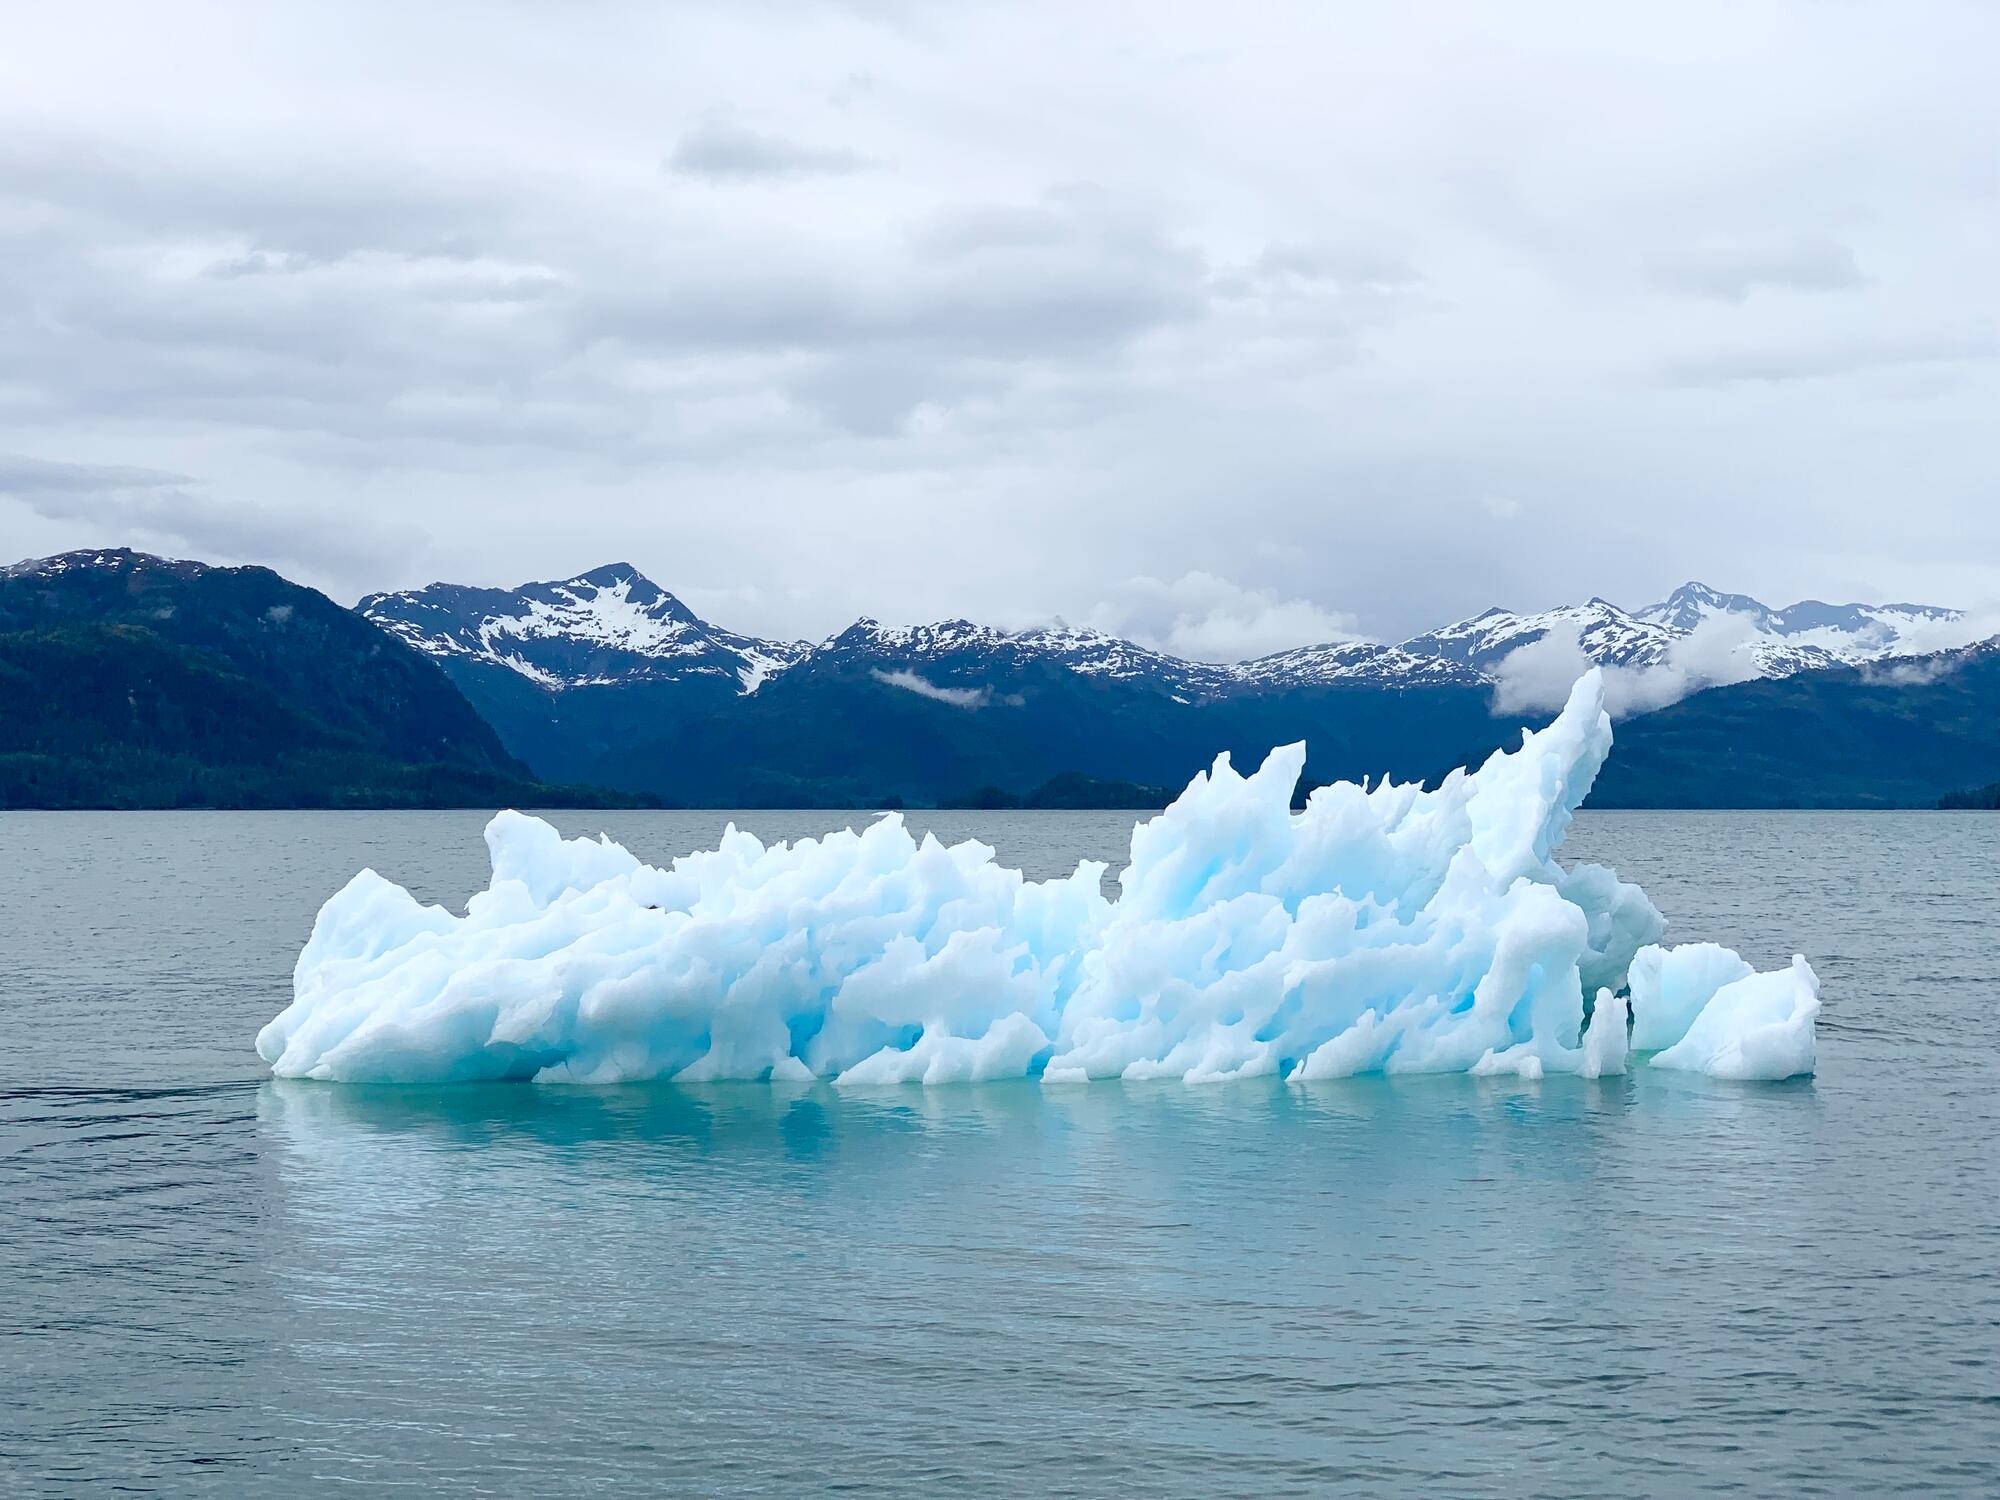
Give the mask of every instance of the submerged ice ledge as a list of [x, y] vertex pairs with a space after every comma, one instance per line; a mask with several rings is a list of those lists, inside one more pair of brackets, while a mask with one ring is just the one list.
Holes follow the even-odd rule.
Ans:
[[1591, 672], [1551, 725], [1439, 786], [1332, 784], [1290, 810], [1305, 747], [1278, 748], [1247, 778], [1221, 757], [1162, 814], [1136, 826], [1115, 900], [1102, 894], [1103, 865], [1086, 861], [1067, 879], [1030, 882], [975, 841], [946, 847], [887, 815], [866, 828], [771, 847], [731, 826], [717, 847], [654, 869], [607, 839], [564, 841], [546, 822], [503, 811], [486, 828], [493, 877], [460, 918], [365, 869], [325, 904], [296, 966], [293, 1001], [256, 1039], [275, 1074], [343, 1081], [829, 1079], [849, 1084], [1039, 1077], [1048, 1083], [1169, 1077], [1195, 1082], [1265, 1075], [1305, 1080], [1372, 1072], [1621, 1073], [1632, 1050], [1656, 1065], [1742, 1079], [1779, 1079], [1813, 1071], [1817, 983], [1806, 960], [1763, 974], [1716, 945], [1658, 948], [1666, 921], [1641, 891], [1601, 866], [1560, 867], [1553, 858], [1612, 743], [1599, 674]]

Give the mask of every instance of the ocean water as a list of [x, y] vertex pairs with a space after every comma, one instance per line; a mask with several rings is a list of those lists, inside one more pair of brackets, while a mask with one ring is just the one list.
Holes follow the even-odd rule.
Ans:
[[[484, 881], [477, 814], [0, 814], [0, 1494], [171, 1493], [1124, 1495], [1963, 1494], [2000, 1493], [2000, 818], [1981, 814], [1585, 814], [1565, 854], [1610, 861], [1674, 918], [1674, 940], [1724, 940], [1764, 967], [1804, 950], [1824, 981], [1820, 1074], [1808, 1083], [1743, 1086], [1645, 1070], [1614, 1080], [1359, 1079], [1339, 1083], [839, 1090], [821, 1086], [341, 1088], [266, 1079], [250, 1039], [288, 999], [290, 966], [319, 902], [362, 864], [454, 904]], [[1122, 851], [1130, 814], [937, 814], [940, 834], [975, 833], [1038, 876]], [[565, 832], [608, 830], [654, 860], [712, 840], [722, 814], [564, 813]], [[772, 837], [818, 831], [850, 815], [751, 813], [742, 821]]]

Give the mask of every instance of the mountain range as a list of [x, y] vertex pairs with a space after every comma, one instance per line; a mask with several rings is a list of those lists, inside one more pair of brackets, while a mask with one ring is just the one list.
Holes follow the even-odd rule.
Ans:
[[511, 671], [548, 692], [649, 682], [708, 682], [749, 696], [777, 677], [837, 658], [894, 661], [909, 669], [977, 656], [1017, 666], [1033, 660], [1086, 676], [1157, 682], [1188, 696], [1354, 682], [1399, 686], [1483, 682], [1510, 653], [1555, 632], [1573, 634], [1589, 659], [1611, 667], [1660, 665], [1701, 628], [1727, 619], [1754, 675], [1769, 678], [1834, 665], [1855, 665], [1918, 648], [1961, 617], [1958, 610], [1914, 604], [1833, 605], [1807, 600], [1782, 609], [1690, 582], [1655, 604], [1629, 612], [1601, 598], [1526, 615], [1498, 607], [1395, 644], [1349, 641], [1310, 645], [1233, 664], [1189, 662], [1098, 631], [1056, 624], [1011, 632], [960, 619], [892, 628], [867, 617], [819, 644], [758, 638], [714, 627], [630, 565], [620, 562], [564, 580], [501, 590], [437, 583], [418, 590], [368, 595], [355, 607], [377, 624], [454, 668], [476, 663]]
[[1556, 646], [1557, 679], [1586, 660], [1641, 677], [1667, 667], [1683, 702], [1626, 720], [1595, 801], [1601, 805], [1922, 805], [2000, 776], [1991, 711], [2000, 688], [1985, 654], [1931, 649], [1966, 631], [1957, 611], [1922, 605], [1768, 605], [1691, 583], [1636, 611], [1599, 599], [1530, 614], [1497, 609], [1396, 643], [1338, 640], [1235, 663], [1195, 662], [1062, 621], [1015, 631], [958, 620], [895, 627], [865, 618], [818, 643], [765, 639], [715, 626], [628, 564], [508, 590], [447, 584], [365, 597], [353, 612], [260, 568], [213, 568], [116, 550], [67, 554], [0, 570], [0, 805], [330, 805], [435, 801], [662, 801], [676, 805], [1131, 805], [1182, 783], [1221, 750], [1252, 764], [1274, 744], [1306, 739], [1310, 782], [1375, 775], [1430, 779], [1512, 741], [1550, 707], [1516, 692], [1524, 648]]
[[671, 800], [737, 803], [951, 799], [976, 786], [1019, 796], [1054, 774], [1176, 785], [1222, 748], [1254, 759], [1276, 741], [1307, 739], [1311, 777], [1430, 776], [1511, 740], [1523, 714], [1494, 716], [1495, 687], [1516, 651], [1556, 635], [1591, 662], [1633, 672], [1673, 664], [1717, 629], [1731, 678], [1772, 678], [1887, 659], [1950, 630], [1958, 612], [1933, 606], [1796, 604], [1780, 609], [1691, 582], [1656, 604], [1628, 612], [1603, 599], [1527, 614], [1498, 608], [1397, 643], [1335, 641], [1229, 664], [1185, 660], [1100, 631], [1058, 623], [1012, 631], [960, 619], [896, 627], [865, 618], [818, 643], [764, 639], [714, 626], [628, 564], [613, 564], [564, 580], [499, 591], [447, 584], [365, 597], [356, 608], [370, 620], [438, 662], [520, 758], [545, 777], [641, 789]]

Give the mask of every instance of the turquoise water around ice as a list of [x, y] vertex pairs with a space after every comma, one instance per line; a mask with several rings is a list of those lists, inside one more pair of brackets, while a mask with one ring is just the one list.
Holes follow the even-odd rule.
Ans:
[[[388, 1493], [1380, 1494], [1995, 1493], [2000, 1471], [2000, 818], [1975, 814], [1585, 814], [1564, 855], [1610, 861], [1675, 919], [1671, 939], [1727, 941], [1763, 968], [1804, 950], [1825, 982], [1818, 1077], [1781, 1086], [1639, 1072], [1608, 1080], [1355, 1079], [1336, 1083], [836, 1090], [827, 1086], [349, 1088], [268, 1081], [249, 1039], [288, 999], [290, 965], [319, 902], [362, 864], [452, 903], [484, 882], [477, 814], [0, 814], [0, 1492], [75, 1493], [112, 1480], [167, 1493], [278, 1493], [354, 1484]], [[1037, 877], [1122, 849], [1129, 814], [936, 814], [940, 834], [976, 833]], [[712, 841], [720, 814], [566, 813], [566, 833], [605, 827], [653, 860]], [[747, 814], [766, 836], [817, 832], [847, 814]]]

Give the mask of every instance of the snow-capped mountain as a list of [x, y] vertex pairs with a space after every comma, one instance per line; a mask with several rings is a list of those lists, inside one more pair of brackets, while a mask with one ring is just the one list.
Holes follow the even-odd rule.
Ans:
[[368, 595], [355, 607], [372, 622], [449, 665], [477, 661], [508, 669], [545, 690], [728, 676], [746, 696], [778, 674], [810, 660], [823, 667], [857, 663], [885, 668], [966, 668], [983, 662], [1015, 669], [1038, 664], [1111, 681], [1152, 681], [1185, 694], [1208, 694], [1227, 690], [1243, 680], [1235, 667], [1185, 661], [1102, 632], [1060, 623], [1012, 632], [959, 619], [899, 627], [864, 618], [817, 645], [747, 636], [710, 624], [628, 564], [612, 564], [562, 581], [531, 583], [512, 590], [435, 583], [416, 590]]
[[1390, 686], [1425, 686], [1479, 684], [1487, 680], [1475, 667], [1446, 654], [1414, 650], [1408, 645], [1384, 645], [1368, 642], [1338, 642], [1301, 647], [1225, 667], [1238, 682], [1259, 688], [1280, 689], [1303, 686], [1344, 683]]
[[420, 650], [445, 660], [481, 659], [509, 669], [546, 689], [697, 678], [730, 678], [742, 694], [756, 691], [771, 675], [795, 663], [807, 650], [805, 643], [763, 640], [714, 627], [629, 565], [620, 562], [558, 582], [532, 583], [506, 590], [435, 583], [417, 590], [369, 595], [356, 606], [363, 615]]
[[1934, 649], [1940, 629], [1964, 618], [1959, 610], [1906, 603], [1829, 605], [1814, 599], [1775, 610], [1746, 595], [1723, 593], [1693, 581], [1675, 590], [1667, 599], [1636, 612], [1634, 618], [1686, 634], [1723, 615], [1751, 620], [1759, 648], [1771, 647], [1775, 663], [1779, 649], [1788, 649], [1851, 664], [1884, 656]]
[[1734, 675], [1773, 678], [1835, 665], [1853, 665], [1950, 644], [1949, 627], [1963, 617], [1958, 610], [1918, 605], [1831, 605], [1809, 600], [1776, 610], [1746, 595], [1727, 594], [1691, 581], [1658, 603], [1630, 612], [1597, 596], [1579, 604], [1524, 614], [1497, 608], [1403, 642], [1396, 648], [1414, 658], [1448, 660], [1490, 675], [1511, 652], [1556, 633], [1572, 637], [1587, 660], [1606, 667], [1640, 669], [1667, 664], [1705, 632], [1709, 656], [1741, 655], [1744, 669]]
[[66, 574], [127, 576], [133, 568], [143, 565], [151, 574], [190, 578], [202, 573], [222, 571], [197, 562], [165, 558], [123, 547], [113, 548], [80, 549], [38, 558], [28, 558], [0, 567], [0, 579], [58, 579]]
[[1349, 681], [1409, 685], [1489, 680], [1509, 654], [1554, 634], [1574, 639], [1583, 656], [1600, 666], [1638, 670], [1668, 664], [1704, 631], [1711, 656], [1742, 655], [1742, 668], [1734, 676], [1784, 677], [1803, 670], [1868, 661], [1953, 644], [1949, 626], [1962, 618], [1960, 611], [1922, 605], [1831, 605], [1809, 600], [1776, 610], [1753, 599], [1689, 582], [1658, 603], [1630, 612], [1600, 597], [1547, 610], [1524, 613], [1498, 608], [1388, 646], [1352, 642], [1310, 646], [1236, 665], [1231, 670], [1244, 681], [1272, 687]]
[[866, 617], [817, 645], [747, 636], [712, 625], [628, 564], [613, 564], [570, 579], [501, 590], [438, 583], [413, 591], [370, 595], [357, 608], [377, 624], [449, 665], [477, 661], [508, 669], [544, 690], [695, 679], [728, 680], [745, 696], [788, 670], [858, 664], [885, 672], [934, 673], [940, 686], [989, 673], [1049, 668], [1107, 682], [1152, 684], [1183, 702], [1337, 684], [1412, 688], [1486, 683], [1509, 654], [1553, 634], [1574, 638], [1584, 657], [1606, 667], [1643, 669], [1674, 661], [1677, 649], [1706, 630], [1720, 651], [1742, 654], [1746, 675], [1777, 677], [1812, 668], [1862, 663], [1936, 645], [1959, 612], [1934, 606], [1797, 603], [1781, 609], [1689, 582], [1658, 603], [1631, 612], [1601, 598], [1527, 614], [1498, 608], [1397, 643], [1341, 642], [1307, 646], [1232, 665], [1187, 661], [1105, 633], [1061, 623], [1012, 632], [961, 619], [894, 627]]
[[1554, 631], [1574, 632], [1585, 655], [1598, 665], [1623, 667], [1648, 665], [1664, 656], [1679, 633], [1665, 626], [1646, 622], [1597, 596], [1582, 603], [1524, 615], [1497, 608], [1403, 642], [1402, 649], [1418, 657], [1438, 657], [1478, 669], [1492, 668], [1509, 653]]
[[1061, 623], [1012, 632], [959, 619], [915, 626], [889, 626], [865, 617], [807, 653], [815, 665], [861, 664], [882, 669], [920, 670], [948, 675], [997, 670], [1008, 674], [1038, 668], [1065, 671], [1080, 677], [1118, 683], [1149, 683], [1186, 698], [1214, 695], [1238, 686], [1240, 679], [1235, 667], [1186, 661], [1102, 632]]

